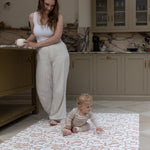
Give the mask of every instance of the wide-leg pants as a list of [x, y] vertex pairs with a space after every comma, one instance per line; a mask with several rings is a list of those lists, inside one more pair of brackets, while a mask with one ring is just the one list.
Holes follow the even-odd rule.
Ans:
[[67, 79], [69, 68], [69, 56], [68, 51], [65, 44], [62, 41], [58, 43], [50, 46], [44, 47], [39, 49], [37, 55], [37, 60], [36, 79], [36, 83], [37, 91], [39, 98], [40, 101], [44, 109], [48, 114], [49, 115], [49, 119], [60, 120], [66, 117], [66, 89]]

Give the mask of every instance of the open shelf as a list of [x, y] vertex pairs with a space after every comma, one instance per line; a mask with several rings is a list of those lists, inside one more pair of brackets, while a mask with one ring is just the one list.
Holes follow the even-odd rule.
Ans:
[[0, 104], [0, 127], [13, 121], [21, 117], [31, 113], [35, 110], [35, 106], [34, 106], [27, 104]]

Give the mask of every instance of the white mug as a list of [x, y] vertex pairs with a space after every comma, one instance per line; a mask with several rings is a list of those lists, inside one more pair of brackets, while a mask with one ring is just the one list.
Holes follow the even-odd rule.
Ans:
[[25, 39], [17, 39], [16, 44], [18, 46], [23, 46]]

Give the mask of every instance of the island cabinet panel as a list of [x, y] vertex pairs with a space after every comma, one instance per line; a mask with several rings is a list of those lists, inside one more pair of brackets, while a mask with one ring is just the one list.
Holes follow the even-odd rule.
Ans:
[[0, 88], [0, 93], [3, 95], [5, 92], [6, 94], [10, 92], [10, 93], [17, 90], [19, 91], [19, 90], [34, 86], [34, 80], [33, 75], [34, 77], [33, 62], [33, 52], [31, 51], [21, 51], [21, 52], [11, 50], [13, 51], [0, 51], [0, 69], [1, 67], [0, 80], [1, 85]]
[[[38, 113], [38, 100], [36, 92], [35, 76], [36, 64], [36, 50], [34, 49], [21, 48], [13, 47], [0, 47], [0, 127], [23, 116], [32, 113]], [[27, 91], [27, 90], [31, 91], [31, 95], [29, 100], [32, 102], [29, 104], [13, 103], [14, 98], [12, 95], [17, 94], [21, 92]], [[11, 103], [1, 103], [5, 101], [7, 96], [11, 97], [12, 96], [13, 97]]]

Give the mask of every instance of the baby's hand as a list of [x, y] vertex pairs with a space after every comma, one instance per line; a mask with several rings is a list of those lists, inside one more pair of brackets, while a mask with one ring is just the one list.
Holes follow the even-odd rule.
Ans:
[[104, 130], [100, 128], [97, 128], [96, 131], [98, 134], [103, 134], [104, 132]]
[[69, 130], [71, 130], [71, 126], [70, 125], [66, 125], [66, 127], [65, 128]]

